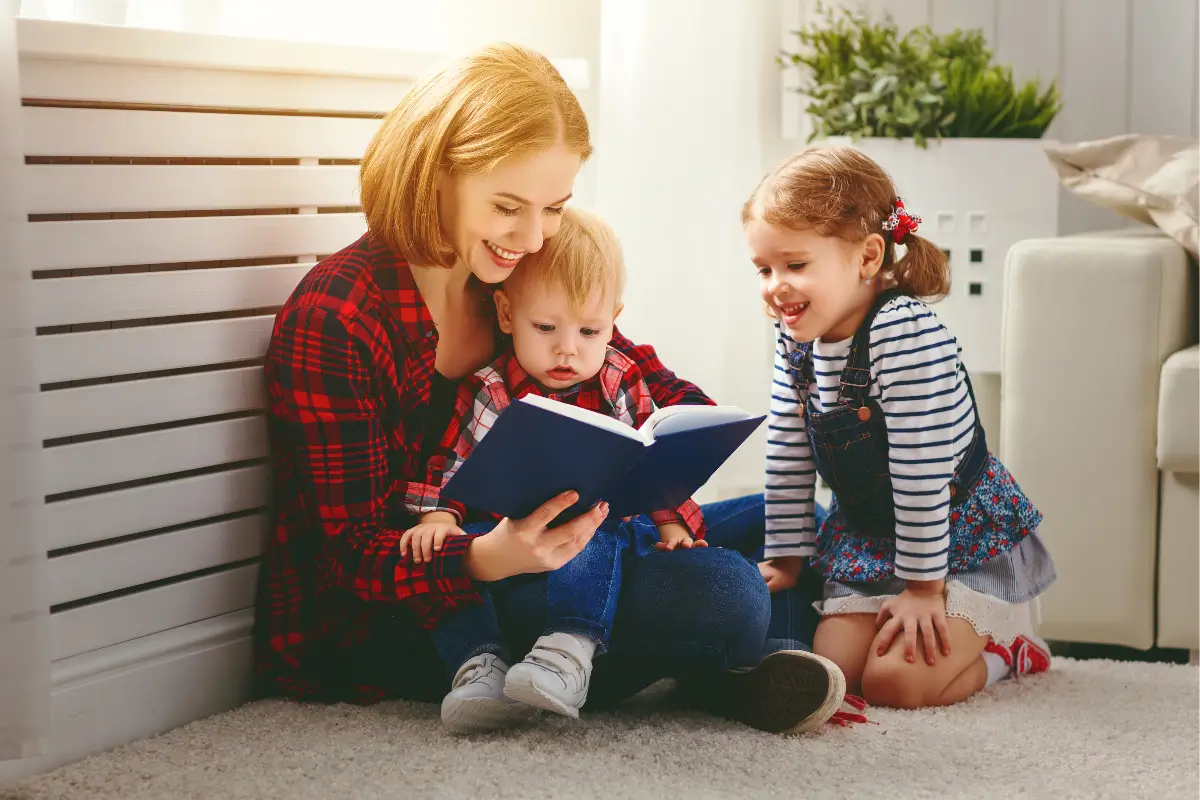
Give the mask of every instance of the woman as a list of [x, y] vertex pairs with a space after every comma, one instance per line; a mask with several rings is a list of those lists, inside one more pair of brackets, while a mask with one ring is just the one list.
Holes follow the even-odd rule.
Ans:
[[[587, 121], [574, 96], [545, 57], [508, 45], [489, 48], [416, 85], [384, 121], [365, 154], [361, 169], [362, 201], [369, 233], [312, 269], [277, 316], [266, 362], [277, 516], [260, 583], [257, 671], [267, 691], [295, 698], [372, 702], [388, 696], [437, 701], [445, 694], [456, 665], [442, 665], [426, 632], [447, 611], [480, 600], [475, 586], [488, 584], [506, 635], [517, 650], [537, 637], [545, 610], [544, 573], [562, 566], [584, 547], [603, 518], [600, 506], [560, 528], [546, 526], [573, 498], [555, 497], [524, 520], [506, 519], [486, 535], [452, 537], [432, 559], [418, 563], [399, 554], [400, 536], [430, 499], [431, 490], [419, 483], [426, 461], [449, 421], [456, 381], [492, 360], [497, 345], [487, 287], [496, 285], [555, 232], [579, 170], [592, 151]], [[762, 658], [772, 610], [768, 590], [755, 565], [735, 550], [712, 547], [651, 554], [627, 566], [610, 651], [595, 665], [589, 705], [617, 702], [664, 677], [681, 677], [707, 708], [764, 730], [799, 731], [821, 723], [839, 706], [845, 688], [837, 668], [808, 654], [788, 651]], [[612, 344], [640, 364], [657, 405], [710, 402], [701, 391], [664, 368], [651, 347], [639, 347], [615, 332]], [[762, 523], [761, 498], [707, 507], [709, 542], [751, 539]]]

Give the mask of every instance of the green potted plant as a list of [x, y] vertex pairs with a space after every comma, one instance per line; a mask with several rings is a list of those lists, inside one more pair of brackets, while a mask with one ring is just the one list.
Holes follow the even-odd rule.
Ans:
[[795, 53], [786, 52], [777, 59], [782, 66], [801, 69], [803, 84], [798, 90], [810, 97], [807, 113], [813, 124], [809, 139], [831, 136], [909, 138], [922, 148], [929, 138], [1041, 138], [1062, 107], [1056, 82], [1042, 88], [1036, 79], [1018, 83], [1009, 66], [992, 63], [993, 54], [979, 29], [936, 34], [926, 25], [901, 34], [890, 14], [874, 20], [861, 10], [825, 8], [818, 4], [815, 22], [796, 32], [803, 48]]
[[923, 217], [919, 234], [938, 243], [949, 255], [953, 279], [950, 295], [937, 306], [937, 313], [957, 335], [972, 373], [999, 373], [1003, 269], [1007, 250], [1020, 239], [1057, 235], [1059, 182], [1043, 150], [1043, 136], [1062, 106], [1055, 81], [1043, 87], [1038, 80], [1017, 81], [1008, 65], [997, 64], [981, 30], [935, 33], [926, 25], [901, 33], [890, 15], [873, 17], [859, 10], [818, 7], [816, 16], [797, 34], [801, 46], [797, 52], [785, 52], [777, 59], [783, 68], [801, 70], [800, 92], [808, 98], [806, 112], [812, 127], [807, 140], [862, 149], [891, 173], [909, 210]]

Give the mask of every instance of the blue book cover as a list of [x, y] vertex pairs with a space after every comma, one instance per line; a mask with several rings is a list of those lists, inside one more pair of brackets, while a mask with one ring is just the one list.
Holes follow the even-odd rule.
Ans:
[[562, 491], [577, 490], [581, 499], [554, 522], [559, 525], [604, 500], [610, 504], [610, 520], [678, 507], [703, 486], [765, 419], [765, 415], [751, 415], [733, 406], [675, 406], [658, 410], [637, 430], [605, 415], [531, 394], [510, 404], [497, 418], [492, 428], [443, 488], [442, 496], [470, 507], [513, 518], [522, 518]]

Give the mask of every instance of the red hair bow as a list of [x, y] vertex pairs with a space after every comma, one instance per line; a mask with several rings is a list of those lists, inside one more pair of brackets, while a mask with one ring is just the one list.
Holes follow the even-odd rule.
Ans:
[[895, 243], [902, 244], [907, 235], [916, 232], [921, 221], [920, 216], [909, 214], [905, 209], [902, 198], [897, 197], [891, 213], [883, 223], [882, 228], [887, 231], [891, 231]]

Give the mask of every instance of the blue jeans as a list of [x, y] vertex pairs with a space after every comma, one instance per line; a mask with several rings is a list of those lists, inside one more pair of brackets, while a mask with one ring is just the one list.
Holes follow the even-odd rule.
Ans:
[[[819, 617], [812, 604], [822, 598], [824, 580], [814, 570], [804, 569], [796, 588], [771, 594], [771, 616], [762, 655], [783, 650], [810, 650]], [[707, 528], [706, 539], [710, 545], [735, 550], [756, 564], [764, 559], [765, 527], [765, 503], [762, 493], [701, 506]], [[816, 504], [815, 511], [817, 530], [822, 525], [829, 512], [821, 506]]]
[[[590, 708], [617, 703], [663, 678], [703, 677], [733, 668], [753, 666], [766, 654], [782, 649], [808, 649], [818, 619], [811, 603], [820, 597], [821, 580], [813, 574], [791, 591], [769, 594], [756, 562], [761, 559], [765, 526], [763, 495], [753, 495], [703, 506], [709, 547], [661, 553], [648, 546], [632, 547], [623, 558], [619, 597], [613, 620], [608, 654], [596, 660], [588, 702]], [[480, 652], [495, 652], [511, 664], [508, 653], [524, 655], [551, 624], [551, 577], [546, 574], [519, 575], [488, 586], [485, 603], [449, 617], [433, 635], [433, 643], [451, 675], [465, 659]], [[461, 622], [458, 648], [448, 645], [457, 623]], [[478, 625], [473, 636], [460, 634], [470, 624]], [[818, 508], [818, 522], [825, 513]]]
[[[596, 656], [608, 652], [621, 588], [625, 561], [629, 558], [640, 558], [651, 552], [658, 538], [656, 525], [646, 517], [637, 517], [628, 522], [606, 525], [597, 530], [586, 547], [562, 568], [545, 574], [545, 620], [542, 635], [558, 632], [582, 635], [596, 641]], [[519, 588], [521, 581], [510, 579], [481, 587], [485, 603], [466, 608], [444, 617], [432, 634], [434, 644], [451, 674], [465, 661], [483, 653], [492, 652], [511, 663], [492, 596], [505, 594], [511, 585]], [[490, 532], [495, 523], [478, 523], [465, 526], [467, 533]]]

